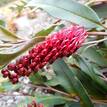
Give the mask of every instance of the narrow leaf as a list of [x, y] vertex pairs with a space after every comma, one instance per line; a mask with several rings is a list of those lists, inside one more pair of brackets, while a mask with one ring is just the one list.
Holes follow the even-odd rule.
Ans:
[[73, 72], [71, 69], [70, 71], [70, 69], [67, 65], [63, 60], [58, 60], [54, 63], [57, 63], [55, 64], [59, 66], [59, 68], [61, 68], [60, 74], [61, 72], [65, 74], [65, 75], [68, 79], [69, 83], [70, 81], [71, 87], [72, 85], [74, 89], [77, 94], [78, 96], [79, 94], [80, 99], [81, 99], [84, 106], [85, 107], [94, 107], [88, 95], [88, 94], [81, 83]]
[[107, 18], [107, 10], [106, 12], [107, 8], [107, 4], [105, 3], [106, 4], [102, 3], [101, 4], [92, 6], [93, 10], [97, 13], [100, 18]]
[[43, 84], [44, 82], [44, 81], [39, 72], [37, 73], [32, 73], [32, 75], [30, 75], [30, 78], [29, 76], [30, 82], [31, 80], [33, 84]]
[[83, 51], [82, 56], [89, 59], [91, 62], [95, 62], [96, 63], [100, 66], [102, 66], [107, 67], [107, 60], [95, 49], [97, 48], [91, 48], [93, 47], [89, 48], [85, 51]]
[[48, 96], [44, 95], [38, 95], [37, 93], [36, 97], [36, 101], [39, 103], [43, 103], [45, 107], [51, 107], [55, 105], [63, 104], [67, 102], [71, 102], [69, 101], [73, 102], [73, 100], [69, 98], [61, 96], [55, 95], [46, 95]]
[[79, 24], [88, 28], [93, 28], [98, 27], [102, 24], [100, 24], [100, 20], [96, 13], [89, 7], [82, 4], [80, 4], [72, 0], [33, 0], [29, 2], [27, 6], [36, 6], [41, 8], [48, 12], [48, 13], [54, 17], [55, 17], [66, 20], [73, 22], [77, 24]]
[[7, 30], [7, 29], [0, 25], [0, 40], [6, 41], [10, 41], [14, 42], [22, 39], [20, 39], [20, 38], [11, 32]]
[[88, 75], [93, 79], [93, 81], [97, 82], [102, 88], [102, 92], [106, 93], [107, 91], [107, 85], [106, 81], [104, 81], [98, 74], [97, 76], [98, 69], [93, 66], [93, 64], [91, 64], [83, 58], [78, 55], [75, 55], [75, 59], [76, 59], [79, 65], [79, 66], [83, 72], [84, 72]]
[[48, 36], [54, 29], [57, 25], [53, 25], [51, 26], [46, 29], [44, 29], [37, 33], [35, 36]]

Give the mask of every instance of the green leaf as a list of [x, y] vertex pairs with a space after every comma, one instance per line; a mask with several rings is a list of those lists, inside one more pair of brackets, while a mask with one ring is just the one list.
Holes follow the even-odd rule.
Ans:
[[45, 95], [41, 95], [37, 94], [36, 97], [36, 101], [39, 103], [43, 103], [45, 107], [51, 107], [55, 105], [63, 104], [67, 102], [71, 102], [69, 101], [73, 102], [72, 99], [65, 97], [57, 95], [50, 95], [52, 94]]
[[36, 93], [35, 96], [36, 97], [27, 97], [26, 95], [25, 99], [20, 102], [21, 103], [16, 106], [19, 107], [23, 107], [28, 104], [32, 104], [30, 103], [34, 100], [38, 103], [43, 103], [45, 107], [53, 107], [53, 105], [57, 105], [66, 103], [67, 102], [73, 102], [71, 98], [69, 98], [57, 95], [50, 95], [52, 94], [45, 95]]
[[25, 98], [20, 101], [21, 102], [17, 104], [16, 107], [26, 107], [28, 105], [26, 104], [31, 104], [34, 99], [35, 101], [35, 98], [31, 96], [26, 96]]
[[[88, 94], [83, 86], [76, 76], [74, 72], [73, 74], [73, 72], [67, 65], [63, 60], [58, 60], [54, 63], [56, 63], [56, 66], [57, 64], [59, 68], [61, 68], [59, 72], [60, 72], [61, 75], [63, 73], [64, 74], [67, 79], [68, 77], [68, 80], [70, 84], [74, 89], [76, 93], [80, 98], [84, 107], [94, 107], [88, 95]], [[58, 68], [55, 70], [56, 71]]]
[[100, 26], [101, 24], [100, 25], [100, 20], [96, 13], [89, 7], [82, 4], [80, 4], [72, 0], [33, 0], [29, 2], [27, 6], [36, 6], [41, 8], [48, 12], [48, 13], [54, 17], [55, 17], [66, 20], [73, 22], [77, 24], [79, 24], [88, 28], [95, 28]]
[[72, 66], [71, 68], [72, 68], [75, 74], [81, 82], [82, 84], [85, 88], [90, 96], [93, 96], [93, 98], [101, 100], [106, 100], [106, 94], [105, 93], [107, 92], [104, 93], [102, 89], [102, 86], [101, 86], [88, 75], [80, 69], [78, 69]]
[[44, 81], [39, 72], [38, 73], [34, 73], [31, 75], [30, 75], [29, 79], [31, 80], [33, 84], [43, 84], [44, 82]]
[[57, 25], [53, 25], [51, 26], [46, 29], [44, 29], [37, 33], [35, 36], [48, 36], [54, 29]]
[[66, 103], [64, 107], [80, 107], [80, 104], [79, 103], [75, 103], [74, 101], [74, 103], [70, 102], [71, 103]]
[[102, 66], [107, 67], [107, 59], [104, 58], [96, 49], [97, 48], [91, 48], [93, 47], [86, 49], [88, 50], [83, 51], [81, 55], [86, 58], [87, 58], [92, 62], [96, 63], [100, 66]]
[[101, 3], [102, 4], [92, 6], [93, 10], [97, 13], [100, 18], [107, 18], [107, 4]]
[[6, 90], [2, 87], [0, 87], [0, 93], [6, 92], [4, 91]]
[[[50, 80], [49, 80], [46, 82], [44, 83], [50, 86], [55, 86], [63, 84], [62, 83], [61, 80], [58, 79], [58, 76], [55, 77], [54, 77]], [[65, 82], [64, 81], [64, 83], [65, 83]], [[62, 86], [63, 86], [64, 85], [62, 85]]]
[[3, 26], [5, 25], [5, 21], [0, 19], [0, 25]]
[[15, 41], [21, 40], [18, 36], [7, 30], [7, 29], [0, 25], [0, 40], [6, 41], [17, 42]]
[[106, 93], [107, 91], [107, 85], [106, 81], [103, 80], [105, 79], [100, 78], [102, 77], [97, 74], [98, 70], [99, 69], [95, 68], [96, 67], [92, 64], [91, 64], [83, 58], [78, 55], [76, 55], [74, 56], [77, 61], [77, 62], [79, 65], [79, 66], [83, 72], [84, 72], [89, 76], [91, 77], [93, 81], [95, 81], [98, 85], [102, 87], [101, 91], [104, 93]]
[[[34, 38], [30, 41], [22, 45], [23, 47], [21, 49], [15, 49], [17, 48], [10, 50], [8, 49], [12, 49], [11, 48], [7, 49], [10, 51], [10, 53], [4, 51], [0, 52], [0, 66], [1, 66], [8, 63], [10, 61], [15, 58], [21, 54], [26, 51], [37, 43], [42, 41], [46, 38], [44, 37], [36, 37]], [[25, 46], [23, 46], [23, 45], [24, 45]]]
[[18, 84], [14, 85], [10, 82], [7, 81], [3, 82], [2, 82], [0, 87], [4, 88], [4, 91], [10, 91], [18, 89], [21, 87], [21, 84]]
[[74, 89], [69, 80], [64, 71], [65, 70], [66, 72], [66, 69], [64, 65], [63, 66], [59, 64], [59, 61], [56, 61], [52, 64], [53, 68], [53, 69], [56, 75], [56, 77], [55, 77], [51, 80], [49, 80], [49, 83], [47, 81], [48, 84], [53, 85], [57, 84], [55, 82], [55, 84], [51, 84], [53, 80], [54, 81], [56, 78], [57, 83], [58, 84], [62, 86], [66, 91], [72, 94], [76, 93], [74, 91]]

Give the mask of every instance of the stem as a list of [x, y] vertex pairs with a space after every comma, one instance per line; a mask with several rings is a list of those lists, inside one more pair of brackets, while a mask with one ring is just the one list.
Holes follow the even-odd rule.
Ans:
[[96, 0], [92, 0], [87, 2], [86, 1], [85, 5], [90, 5], [94, 3], [95, 1]]
[[[63, 95], [70, 98], [70, 100], [75, 102], [79, 102], [79, 100], [75, 98], [71, 97], [71, 95], [69, 95], [69, 94], [62, 91], [60, 91], [50, 86], [46, 85], [46, 87], [44, 86], [42, 86], [30, 84], [21, 83], [23, 84], [34, 88], [39, 88], [47, 90], [51, 90], [52, 91]], [[97, 100], [93, 98], [91, 98], [91, 100], [92, 102], [97, 104], [102, 103], [103, 104], [107, 104], [107, 100]], [[23, 96], [24, 96], [22, 93], [20, 94]], [[29, 95], [24, 95], [27, 96], [31, 96]], [[6, 93], [6, 95], [7, 95], [7, 94]], [[20, 96], [20, 95], [19, 94], [19, 96]], [[91, 97], [91, 96], [90, 95], [90, 97]]]
[[99, 43], [107, 40], [107, 38], [103, 38], [105, 39], [99, 39], [101, 40], [94, 41], [83, 43], [83, 45], [86, 45], [97, 44]]
[[107, 27], [101, 23], [98, 24], [101, 26], [106, 30], [107, 30]]
[[107, 104], [107, 100], [97, 100], [92, 98], [92, 102], [96, 104]]
[[52, 24], [56, 24], [60, 22], [61, 20], [62, 19], [58, 19]]
[[84, 4], [86, 5], [90, 5], [97, 2], [105, 2], [107, 0], [92, 0], [86, 3]]
[[[46, 87], [44, 86], [35, 85], [31, 84], [28, 84], [26, 85], [34, 88], [39, 88], [47, 90], [51, 90], [52, 91], [60, 94], [68, 97], [73, 101], [78, 102], [78, 100], [72, 97], [71, 96], [71, 95], [62, 91], [60, 91], [52, 87], [46, 85]], [[22, 83], [25, 85], [27, 84]]]
[[88, 32], [88, 35], [92, 35], [95, 36], [93, 35], [97, 36], [95, 35], [103, 36], [107, 36], [107, 32]]
[[50, 86], [46, 85], [49, 89], [55, 92], [62, 94], [66, 96], [70, 97], [72, 96], [62, 91], [60, 91]]

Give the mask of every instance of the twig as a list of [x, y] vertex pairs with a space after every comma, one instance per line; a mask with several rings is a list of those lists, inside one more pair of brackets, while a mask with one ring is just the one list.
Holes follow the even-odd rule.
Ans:
[[97, 2], [106, 2], [106, 0], [92, 0], [90, 1], [85, 3], [85, 5], [90, 5]]
[[[85, 48], [83, 52], [84, 52], [88, 49], [92, 47], [98, 45], [96, 44], [91, 44], [89, 45]], [[83, 43], [83, 45], [84, 45], [84, 44]]]
[[53, 24], [56, 24], [60, 22], [62, 20], [60, 19], [56, 20]]
[[88, 35], [90, 35], [97, 36], [95, 35], [103, 36], [107, 36], [107, 32], [88, 32]]
[[99, 43], [107, 40], [107, 38], [103, 38], [105, 39], [101, 39], [96, 41], [87, 42], [82, 44], [84, 47], [86, 45], [97, 44]]
[[97, 100], [92, 98], [92, 102], [96, 104], [107, 104], [107, 100]]
[[[75, 98], [74, 98], [70, 95], [69, 94], [58, 90], [50, 86], [46, 85], [46, 87], [44, 86], [40, 86], [31, 84], [27, 84], [29, 86], [35, 88], [39, 88], [53, 91], [54, 92], [60, 93], [61, 94], [70, 98], [70, 100], [75, 102], [79, 102], [79, 100]], [[94, 103], [99, 104], [100, 103], [107, 104], [107, 100], [98, 100], [91, 98], [91, 101]], [[26, 84], [22, 83], [25, 85], [26, 85]]]
[[60, 91], [50, 86], [46, 85], [49, 89], [55, 92], [62, 94], [66, 96], [70, 97], [72, 96], [62, 91]]
[[27, 85], [32, 87], [35, 88], [39, 88], [48, 90], [52, 90], [52, 91], [60, 93], [66, 96], [68, 96], [70, 95], [64, 92], [60, 91], [58, 91], [58, 90], [47, 87], [43, 86], [35, 85], [31, 84], [27, 84]]
[[[48, 87], [36, 85], [30, 84], [28, 84], [26, 85], [34, 88], [39, 88], [47, 90], [51, 90], [52, 91], [60, 94], [68, 97], [73, 101], [77, 102], [79, 101], [75, 98], [74, 98], [69, 94], [62, 91], [60, 91], [56, 89], [46, 85]], [[27, 84], [21, 83], [25, 85]]]

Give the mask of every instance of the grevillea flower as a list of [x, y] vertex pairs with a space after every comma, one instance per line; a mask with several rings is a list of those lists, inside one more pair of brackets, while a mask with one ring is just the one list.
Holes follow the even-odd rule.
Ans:
[[[38, 44], [32, 49], [29, 51], [28, 55], [24, 56], [23, 56], [19, 59], [14, 64], [10, 64], [3, 70], [2, 71], [3, 77], [7, 77], [13, 82], [11, 83], [16, 83], [18, 82], [18, 78], [22, 76], [29, 76], [32, 72], [36, 72], [40, 69], [44, 67], [47, 63], [53, 63], [56, 59], [69, 56], [75, 52], [81, 45], [87, 36], [87, 33], [84, 28], [77, 25], [75, 25], [61, 30], [58, 32], [52, 34], [47, 37], [46, 40]], [[11, 73], [11, 71], [13, 72], [14, 70], [14, 73]]]
[[32, 103], [27, 105], [27, 107], [44, 107], [44, 105], [40, 103], [41, 104], [37, 104], [36, 101], [32, 101]]

